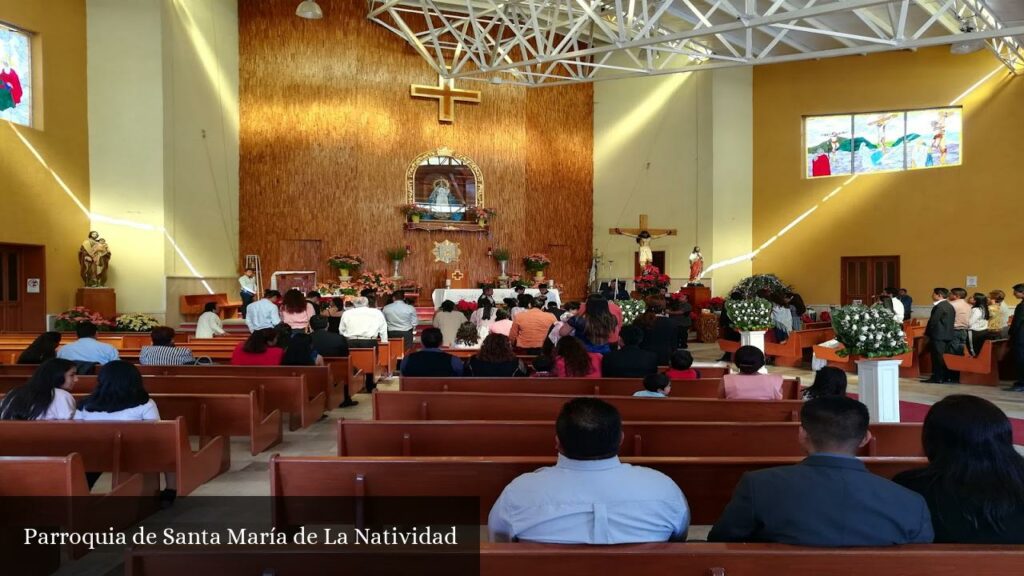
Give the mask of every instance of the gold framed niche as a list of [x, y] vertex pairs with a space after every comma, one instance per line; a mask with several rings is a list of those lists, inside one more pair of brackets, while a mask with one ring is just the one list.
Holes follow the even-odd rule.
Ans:
[[477, 164], [469, 157], [455, 152], [447, 147], [441, 147], [418, 155], [409, 165], [406, 175], [406, 204], [414, 204], [430, 212], [422, 220], [440, 222], [466, 222], [466, 210], [485, 207], [485, 183], [483, 173]]

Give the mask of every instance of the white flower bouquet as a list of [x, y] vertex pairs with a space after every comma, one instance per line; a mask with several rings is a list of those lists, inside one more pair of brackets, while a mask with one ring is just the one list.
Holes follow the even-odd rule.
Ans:
[[862, 305], [851, 305], [835, 310], [832, 316], [832, 322], [836, 338], [846, 348], [838, 353], [843, 356], [854, 354], [869, 358], [893, 357], [906, 353], [909, 349], [906, 342], [906, 337], [901, 324], [894, 319], [892, 312], [879, 304], [869, 308]]
[[633, 324], [646, 310], [646, 305], [644, 301], [631, 299], [629, 300], [616, 300], [615, 302], [621, 309], [623, 317], [623, 325], [626, 326]]
[[127, 313], [119, 315], [116, 319], [116, 330], [124, 332], [150, 332], [154, 328], [160, 325], [160, 322], [155, 318], [146, 314], [140, 313]]
[[771, 329], [773, 325], [772, 316], [772, 305], [768, 300], [761, 298], [753, 298], [745, 300], [730, 300], [725, 303], [726, 313], [736, 329], [740, 331], [762, 331]]

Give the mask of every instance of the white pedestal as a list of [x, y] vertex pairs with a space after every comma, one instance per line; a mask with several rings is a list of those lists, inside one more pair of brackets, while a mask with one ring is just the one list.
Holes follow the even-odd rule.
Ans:
[[903, 360], [857, 360], [859, 381], [860, 401], [866, 405], [869, 411], [871, 422], [887, 423], [892, 422], [900, 422], [899, 405], [899, 367]]
[[[765, 353], [765, 339], [766, 331], [740, 331], [741, 338], [740, 342], [742, 346], [753, 346]], [[764, 367], [758, 372], [763, 373], [768, 373], [767, 368]]]

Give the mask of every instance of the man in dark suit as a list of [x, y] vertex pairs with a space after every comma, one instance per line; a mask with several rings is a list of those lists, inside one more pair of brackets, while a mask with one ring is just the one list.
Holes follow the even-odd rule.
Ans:
[[1024, 283], [1014, 285], [1013, 290], [1014, 296], [1020, 300], [1014, 311], [1013, 319], [1009, 331], [1010, 345], [1015, 361], [1017, 373], [1017, 380], [1013, 386], [1008, 389], [1011, 391], [1020, 392], [1024, 392]]
[[749, 472], [742, 477], [730, 502], [708, 535], [708, 542], [768, 542], [795, 545], [829, 547], [882, 546], [932, 542], [934, 535], [927, 503], [920, 495], [870, 472], [855, 455], [871, 438], [868, 428], [869, 414], [864, 404], [843, 395], [810, 399], [802, 408], [799, 442], [810, 455], [800, 464]]
[[911, 319], [912, 315], [913, 298], [909, 294], [907, 288], [900, 288], [897, 296], [904, 306], [904, 321]]
[[949, 351], [956, 336], [954, 325], [956, 313], [954, 307], [948, 301], [949, 291], [944, 288], [935, 288], [932, 295], [934, 304], [925, 333], [929, 340], [933, 369], [931, 377], [922, 381], [926, 383], [944, 383], [952, 381], [951, 374], [945, 365], [943, 355]]
[[[310, 320], [309, 324], [313, 331], [311, 335], [313, 347], [321, 357], [349, 357], [349, 351], [347, 339], [339, 333], [328, 330], [329, 322], [325, 316], [315, 315]], [[344, 398], [339, 407], [349, 407], [358, 405], [358, 401], [352, 399], [347, 385], [344, 390]]]
[[658, 360], [657, 353], [639, 348], [645, 336], [643, 330], [636, 326], [631, 325], [623, 328], [620, 333], [620, 339], [621, 349], [614, 350], [605, 355], [602, 361], [602, 376], [620, 378], [641, 378], [658, 372]]

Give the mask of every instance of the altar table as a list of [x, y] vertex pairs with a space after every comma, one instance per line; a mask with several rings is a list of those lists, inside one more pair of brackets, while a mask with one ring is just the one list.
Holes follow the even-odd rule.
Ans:
[[[435, 309], [439, 308], [446, 299], [456, 303], [462, 300], [470, 301], [475, 303], [483, 293], [482, 289], [435, 289], [432, 294], [432, 301]], [[500, 303], [506, 298], [515, 298], [516, 296], [514, 289], [495, 288], [492, 293], [496, 303]], [[561, 307], [559, 291], [551, 288], [548, 292], [548, 302], [554, 301]], [[527, 288], [525, 293], [535, 296], [539, 294], [539, 290]]]

